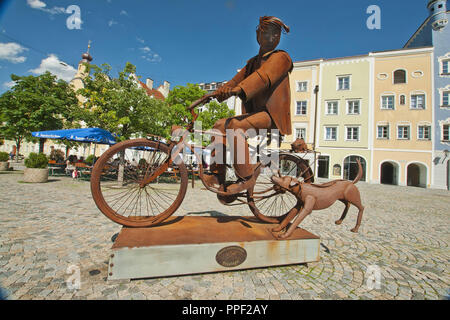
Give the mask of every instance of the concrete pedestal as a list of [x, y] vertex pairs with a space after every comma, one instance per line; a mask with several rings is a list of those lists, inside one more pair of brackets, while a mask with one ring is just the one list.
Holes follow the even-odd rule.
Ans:
[[203, 273], [295, 264], [319, 261], [320, 238], [298, 227], [290, 238], [283, 240], [276, 240], [269, 230], [275, 226], [263, 223], [253, 217], [187, 217], [172, 217], [157, 226], [148, 228], [122, 228], [114, 243], [111, 251], [108, 274], [109, 280], [146, 278]]

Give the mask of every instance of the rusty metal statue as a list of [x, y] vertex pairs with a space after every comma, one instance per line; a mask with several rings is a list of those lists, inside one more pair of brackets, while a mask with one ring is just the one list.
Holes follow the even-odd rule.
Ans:
[[[256, 164], [250, 163], [248, 146], [245, 131], [252, 129], [278, 129], [281, 135], [290, 135], [292, 131], [291, 125], [289, 73], [293, 70], [292, 60], [285, 51], [275, 49], [279, 42], [282, 31], [289, 32], [289, 28], [278, 18], [269, 16], [260, 17], [260, 22], [256, 30], [257, 40], [260, 45], [259, 53], [248, 61], [245, 67], [221, 88], [193, 102], [188, 109], [192, 113], [192, 118], [185, 128], [172, 126], [172, 139], [168, 140], [156, 135], [148, 134], [146, 138], [142, 138], [123, 141], [111, 147], [97, 160], [91, 175], [91, 190], [94, 201], [102, 213], [115, 222], [130, 227], [147, 227], [157, 225], [172, 215], [180, 206], [186, 194], [188, 182], [188, 172], [180, 154], [185, 148], [189, 148], [195, 156], [199, 165], [198, 175], [206, 189], [217, 194], [220, 202], [226, 205], [246, 204], [259, 220], [269, 223], [281, 223], [286, 216], [301, 209], [302, 202], [270, 180], [271, 165], [258, 160]], [[211, 165], [209, 174], [203, 170], [202, 154], [196, 151], [192, 144], [185, 144], [189, 139], [191, 133], [196, 132], [194, 124], [199, 115], [195, 108], [215, 98], [222, 101], [233, 95], [237, 95], [243, 100], [243, 115], [219, 120], [214, 126], [213, 139], [215, 163]], [[277, 165], [285, 175], [290, 175], [307, 183], [314, 183], [314, 175], [308, 162], [297, 154], [279, 151]], [[235, 170], [238, 180], [230, 184], [225, 181], [226, 169], [226, 160], [227, 128], [237, 132], [233, 138], [235, 148], [233, 153]], [[243, 162], [237, 161], [237, 150], [241, 154], [243, 149], [245, 156]], [[176, 135], [175, 131], [180, 131], [180, 135]], [[139, 159], [138, 164], [132, 159]], [[169, 183], [172, 178], [176, 180]]]
[[303, 138], [297, 138], [291, 145], [291, 151], [295, 153], [309, 152], [307, 151], [309, 151], [308, 147], [306, 143]]
[[286, 228], [291, 220], [295, 218], [293, 222], [289, 227], [286, 232], [276, 235], [279, 239], [284, 239], [290, 236], [300, 223], [314, 210], [321, 210], [329, 207], [338, 200], [345, 204], [345, 208], [340, 219], [335, 222], [339, 226], [346, 216], [351, 203], [359, 209], [356, 226], [351, 231], [357, 233], [360, 226], [364, 209], [362, 205], [359, 190], [355, 185], [361, 178], [363, 174], [363, 170], [360, 161], [357, 160], [359, 169], [358, 173], [354, 181], [342, 180], [336, 180], [320, 184], [315, 184], [303, 183], [292, 177], [288, 176], [281, 177], [273, 176], [272, 181], [281, 188], [295, 195], [303, 204], [301, 211], [293, 211], [284, 218], [280, 225], [272, 229], [273, 232], [279, 232]]
[[[238, 178], [238, 182], [225, 187], [226, 161], [225, 147], [226, 143], [225, 137], [212, 137], [216, 146], [215, 151], [220, 154], [212, 154], [219, 160], [211, 166], [212, 175], [205, 176], [205, 180], [209, 186], [216, 186], [230, 194], [236, 194], [251, 187], [254, 182], [255, 165], [250, 163], [248, 146], [244, 132], [249, 129], [278, 129], [281, 135], [290, 135], [292, 131], [291, 127], [289, 74], [293, 68], [292, 60], [287, 52], [280, 50], [275, 50], [280, 41], [281, 32], [289, 33], [289, 28], [279, 19], [272, 16], [265, 16], [260, 18], [256, 33], [257, 40], [260, 46], [259, 54], [248, 61], [245, 67], [223, 86], [213, 93], [220, 103], [233, 95], [239, 96], [243, 100], [242, 115], [217, 121], [213, 128], [225, 134], [228, 129], [235, 131], [233, 156], [235, 172]], [[244, 151], [245, 157], [244, 161], [237, 161], [237, 149]]]

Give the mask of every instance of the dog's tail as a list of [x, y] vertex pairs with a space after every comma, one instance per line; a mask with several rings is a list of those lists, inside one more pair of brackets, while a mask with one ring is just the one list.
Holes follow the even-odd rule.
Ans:
[[362, 178], [363, 172], [362, 166], [359, 159], [356, 160], [358, 164], [358, 173], [354, 180], [353, 179], [353, 184], [355, 184]]

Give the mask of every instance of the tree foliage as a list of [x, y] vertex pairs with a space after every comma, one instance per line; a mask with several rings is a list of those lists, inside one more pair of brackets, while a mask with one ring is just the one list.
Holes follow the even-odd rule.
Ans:
[[111, 66], [105, 64], [100, 67], [93, 65], [88, 65], [91, 71], [91, 75], [84, 80], [85, 87], [76, 92], [84, 97], [84, 108], [82, 108], [80, 117], [85, 122], [88, 127], [99, 127], [118, 135], [118, 140], [124, 140], [150, 133], [156, 134], [164, 136], [168, 136], [169, 132], [166, 121], [168, 110], [167, 104], [163, 101], [149, 97], [146, 93], [136, 82], [132, 77], [135, 72], [135, 66], [128, 62], [125, 67], [119, 74], [117, 78], [110, 77]]
[[74, 92], [69, 85], [69, 84], [62, 80], [57, 80], [56, 76], [48, 72], [38, 76], [19, 76], [12, 74], [10, 79], [16, 83], [12, 88], [0, 96], [0, 133], [4, 138], [14, 140], [18, 149], [16, 154], [19, 154], [21, 144], [24, 140], [35, 141], [38, 139], [32, 137], [31, 131], [52, 130], [61, 129], [66, 124], [71, 123], [74, 119], [78, 105], [78, 101]]
[[[188, 122], [192, 120], [192, 114], [186, 110], [192, 103], [205, 95], [206, 91], [200, 89], [198, 85], [192, 84], [188, 84], [185, 86], [176, 86], [170, 93], [167, 100], [170, 108], [169, 116], [173, 124], [180, 126], [185, 126]], [[202, 130], [207, 130], [211, 129], [217, 120], [234, 116], [234, 111], [229, 109], [226, 103], [219, 103], [215, 100], [214, 100], [204, 106], [197, 106], [196, 111], [199, 115], [196, 121], [201, 121], [201, 126]], [[209, 137], [203, 137], [205, 145], [210, 141]]]

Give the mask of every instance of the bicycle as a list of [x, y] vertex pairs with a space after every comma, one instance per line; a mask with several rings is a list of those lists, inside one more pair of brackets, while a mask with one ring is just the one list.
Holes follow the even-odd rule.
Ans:
[[[188, 135], [194, 132], [194, 123], [198, 116], [194, 108], [208, 102], [215, 97], [210, 93], [192, 103], [188, 108], [192, 115], [192, 119], [185, 128], [185, 132], [178, 141], [171, 140], [167, 141], [163, 138], [155, 135], [149, 135], [145, 138], [132, 139], [118, 143], [111, 147], [96, 161], [91, 174], [91, 191], [94, 201], [101, 212], [113, 221], [128, 227], [148, 227], [156, 225], [162, 222], [172, 215], [180, 206], [186, 194], [188, 183], [188, 173], [180, 155]], [[263, 222], [270, 223], [278, 223], [293, 210], [299, 210], [302, 204], [291, 194], [274, 185], [270, 179], [273, 174], [291, 175], [308, 183], [314, 182], [314, 175], [307, 161], [298, 155], [287, 152], [280, 152], [275, 174], [270, 168], [271, 163], [265, 163], [261, 162], [258, 154], [256, 170], [253, 177], [256, 182], [246, 190], [236, 194], [230, 194], [205, 184], [202, 157], [191, 144], [190, 149], [196, 157], [199, 168], [199, 177], [206, 189], [218, 194], [222, 204], [229, 205], [238, 205], [247, 204], [254, 215]], [[175, 171], [177, 180], [172, 179]], [[140, 160], [137, 166], [135, 158]]]

